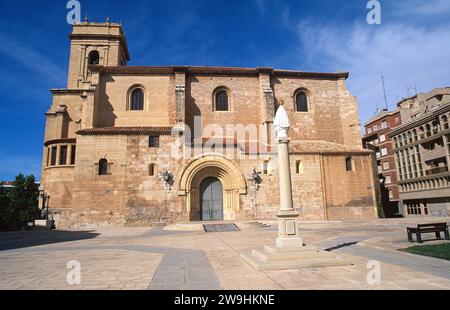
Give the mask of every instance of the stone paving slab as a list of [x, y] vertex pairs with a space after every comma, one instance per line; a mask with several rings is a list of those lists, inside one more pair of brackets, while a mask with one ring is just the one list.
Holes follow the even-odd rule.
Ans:
[[[298, 289], [450, 289], [450, 280], [442, 269], [447, 267], [441, 262], [431, 258], [417, 257], [411, 254], [396, 252], [399, 248], [411, 246], [406, 240], [405, 227], [423, 222], [423, 218], [402, 220], [372, 221], [366, 222], [300, 223], [300, 231], [304, 240], [308, 245], [317, 246], [324, 243], [331, 245], [357, 239], [360, 245], [338, 249], [351, 251], [353, 266], [329, 268], [299, 269], [275, 271], [257, 271], [240, 258], [240, 253], [260, 248], [274, 243], [277, 233], [274, 227], [260, 229], [254, 225], [238, 225], [243, 231], [209, 234], [198, 231], [169, 231], [147, 228], [123, 228], [54, 232], [35, 232], [0, 233], [0, 289], [197, 289], [265, 290]], [[82, 285], [73, 287], [66, 284], [66, 262], [78, 258], [82, 267]], [[372, 285], [367, 282], [368, 269], [367, 262], [374, 259], [381, 260], [382, 283]], [[406, 264], [403, 255], [409, 255], [409, 260], [420, 261], [420, 264]]]

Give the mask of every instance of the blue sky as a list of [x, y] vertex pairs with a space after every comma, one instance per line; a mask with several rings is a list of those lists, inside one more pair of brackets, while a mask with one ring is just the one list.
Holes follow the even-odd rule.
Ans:
[[[90, 21], [105, 21], [108, 14], [114, 22], [121, 21], [126, 32], [132, 60], [130, 65], [195, 65], [255, 67], [262, 66], [310, 71], [350, 71], [348, 86], [353, 94], [358, 97], [362, 124], [374, 115], [377, 103], [381, 108], [384, 104], [380, 79], [381, 71], [385, 75], [389, 106], [394, 107], [397, 100], [414, 91], [415, 85], [419, 91], [427, 91], [437, 87], [450, 86], [450, 0], [382, 0], [382, 25], [367, 25], [367, 0], [194, 0], [187, 1], [126, 0], [80, 0], [83, 16], [88, 15]], [[0, 0], [0, 7], [0, 141], [0, 180], [10, 180], [19, 172], [40, 176], [40, 168], [45, 119], [44, 115], [51, 103], [50, 88], [65, 88], [69, 53], [68, 33], [72, 30], [66, 22], [66, 0]]]

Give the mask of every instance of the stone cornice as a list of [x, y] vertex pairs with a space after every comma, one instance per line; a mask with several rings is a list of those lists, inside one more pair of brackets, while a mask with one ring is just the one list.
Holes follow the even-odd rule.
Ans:
[[103, 74], [119, 74], [134, 75], [159, 74], [172, 75], [177, 72], [181, 72], [193, 75], [214, 75], [237, 76], [259, 76], [261, 73], [270, 74], [276, 77], [292, 77], [305, 78], [328, 79], [336, 80], [339, 79], [347, 79], [349, 75], [347, 72], [325, 73], [327, 72], [309, 72], [285, 70], [279, 70], [271, 68], [249, 68], [227, 67], [208, 67], [186, 66], [169, 66], [149, 67], [145, 66], [139, 67], [122, 66], [112, 67], [95, 66], [91, 65], [88, 70], [97, 71]]
[[95, 90], [93, 89], [51, 89], [50, 91], [53, 95], [58, 94], [64, 94], [62, 95], [68, 94], [77, 95], [81, 95], [86, 92], [87, 93], [95, 93]]
[[68, 138], [66, 139], [57, 139], [46, 141], [44, 144], [46, 147], [50, 145], [59, 144], [74, 144], [76, 143], [76, 139], [74, 138]]
[[173, 127], [169, 126], [159, 126], [155, 127], [112, 127], [94, 128], [84, 129], [77, 131], [78, 135], [86, 136], [91, 135], [145, 135], [150, 134], [167, 135], [171, 135]]

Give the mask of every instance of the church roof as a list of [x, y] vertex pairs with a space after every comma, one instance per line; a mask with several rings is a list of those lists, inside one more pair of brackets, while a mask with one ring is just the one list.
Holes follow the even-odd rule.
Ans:
[[262, 73], [271, 74], [280, 77], [300, 77], [311, 78], [334, 79], [346, 79], [350, 76], [348, 72], [311, 72], [288, 70], [283, 70], [271, 68], [263, 68], [259, 67], [255, 68], [225, 67], [193, 66], [121, 66], [107, 67], [95, 65], [90, 65], [89, 70], [99, 72], [105, 74], [174, 74], [177, 72], [183, 72], [196, 75], [220, 75], [257, 76]]

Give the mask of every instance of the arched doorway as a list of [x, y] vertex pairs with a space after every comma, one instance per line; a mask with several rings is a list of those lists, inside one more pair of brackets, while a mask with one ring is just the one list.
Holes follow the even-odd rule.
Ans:
[[223, 202], [223, 188], [222, 184], [218, 178], [212, 177], [208, 177], [202, 181], [200, 188], [200, 199], [201, 207], [200, 205], [201, 219], [203, 221], [218, 221], [224, 219]]
[[[207, 179], [214, 180], [213, 183], [214, 190], [220, 192], [217, 181], [219, 181], [222, 191], [222, 215], [220, 220], [236, 220], [237, 216], [240, 211], [240, 195], [247, 195], [247, 186], [245, 178], [239, 166], [230, 161], [218, 156], [206, 156], [193, 160], [185, 166], [177, 182], [179, 196], [184, 196], [186, 217], [191, 221], [202, 221], [203, 185], [208, 185]], [[212, 200], [218, 200], [215, 194]]]

